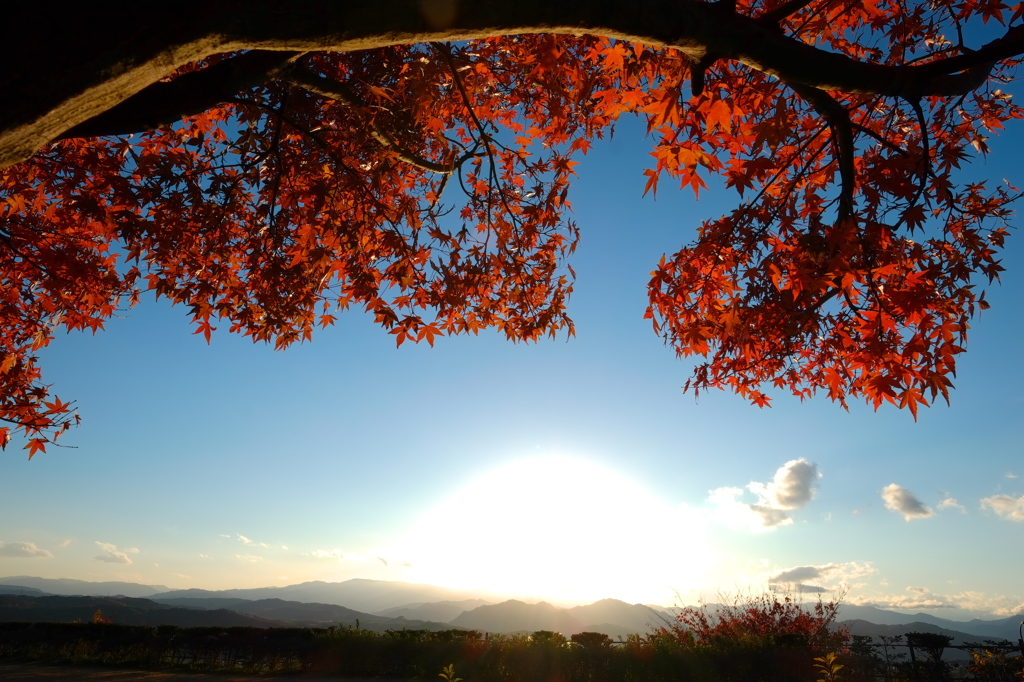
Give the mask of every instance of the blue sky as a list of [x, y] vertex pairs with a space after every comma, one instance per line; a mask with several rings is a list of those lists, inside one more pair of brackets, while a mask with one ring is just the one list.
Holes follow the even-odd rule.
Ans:
[[[0, 576], [29, 575], [220, 589], [363, 577], [433, 583], [570, 602], [608, 597], [668, 604], [722, 591], [761, 590], [774, 581], [847, 591], [846, 600], [949, 616], [1024, 612], [1024, 483], [1020, 385], [1024, 249], [1016, 233], [1008, 244], [1003, 285], [989, 288], [992, 308], [974, 323], [950, 406], [923, 410], [916, 424], [906, 412], [853, 405], [848, 413], [823, 398], [802, 403], [778, 393], [771, 409], [760, 410], [725, 392], [694, 397], [681, 393], [691, 366], [662, 344], [644, 319], [647, 279], [659, 257], [691, 240], [700, 221], [730, 209], [731, 193], [659, 191], [657, 200], [641, 198], [649, 149], [638, 123], [622, 122], [614, 138], [598, 144], [580, 166], [570, 197], [583, 239], [572, 263], [579, 275], [569, 309], [577, 325], [577, 338], [514, 345], [491, 333], [400, 348], [364, 314], [348, 313], [309, 343], [282, 352], [219, 332], [209, 346], [191, 331], [185, 310], [148, 299], [96, 335], [62, 335], [43, 354], [43, 372], [63, 400], [77, 399], [83, 424], [63, 441], [76, 449], [55, 448], [28, 461], [18, 448], [0, 454]], [[1014, 161], [1024, 150], [1020, 130], [1011, 128], [967, 176], [1024, 183]]]

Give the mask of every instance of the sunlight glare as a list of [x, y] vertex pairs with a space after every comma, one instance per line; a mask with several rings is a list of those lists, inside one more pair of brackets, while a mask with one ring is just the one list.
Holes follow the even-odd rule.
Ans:
[[585, 460], [551, 456], [518, 460], [483, 475], [424, 514], [400, 547], [410, 563], [409, 578], [416, 581], [461, 588], [484, 589], [510, 595], [542, 597], [555, 602], [589, 602], [608, 597], [636, 603], [673, 603], [674, 590], [686, 591], [699, 584], [712, 560], [704, 540], [704, 523], [690, 509], [665, 503], [628, 478]]

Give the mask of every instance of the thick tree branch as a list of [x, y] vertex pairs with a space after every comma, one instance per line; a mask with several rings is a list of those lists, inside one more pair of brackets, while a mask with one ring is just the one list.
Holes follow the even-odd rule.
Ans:
[[913, 97], [932, 95], [950, 96], [970, 92], [986, 79], [994, 62], [1024, 53], [1024, 28], [1018, 27], [974, 52], [914, 66], [884, 65], [861, 61], [803, 43], [754, 18], [723, 12], [719, 4], [684, 0], [518, 0], [463, 0], [453, 3], [406, 0], [295, 0], [285, 4], [272, 0], [180, 0], [171, 14], [162, 5], [135, 5], [130, 19], [125, 17], [122, 4], [112, 2], [23, 4], [9, 24], [18, 27], [0, 46], [2, 63], [21, 65], [0, 73], [0, 167], [26, 159], [40, 147], [112, 109], [185, 64], [218, 53], [245, 50], [297, 52], [322, 50], [349, 51], [406, 43], [460, 41], [506, 34], [593, 34], [675, 48], [697, 62], [710, 52], [790, 82], [845, 93]]
[[695, 97], [699, 96], [703, 93], [705, 86], [706, 70], [719, 58], [711, 53], [707, 53], [694, 63], [691, 68], [691, 94]]
[[156, 82], [116, 106], [65, 131], [58, 139], [131, 134], [168, 126], [187, 116], [201, 113], [228, 101], [237, 94], [274, 78], [281, 69], [302, 53], [254, 50], [224, 60], [204, 69], [185, 74], [168, 82]]
[[[1008, 28], [1004, 35], [991, 41], [979, 48], [956, 56], [942, 58], [923, 64], [907, 67], [907, 71], [923, 84], [945, 75], [951, 77], [961, 76], [969, 81], [968, 72], [976, 73], [983, 68], [990, 68], [995, 62], [1024, 54], [1024, 24]], [[963, 92], [951, 92], [946, 94], [952, 95], [963, 94], [974, 88], [970, 88]], [[930, 89], [920, 95], [945, 94], [933, 92]], [[940, 80], [939, 86], [944, 82]]]
[[840, 220], [853, 216], [854, 192], [856, 184], [855, 167], [855, 150], [852, 124], [848, 111], [835, 99], [826, 92], [800, 84], [788, 84], [796, 93], [810, 104], [825, 120], [831, 129], [835, 157], [839, 167], [841, 182], [839, 209]]

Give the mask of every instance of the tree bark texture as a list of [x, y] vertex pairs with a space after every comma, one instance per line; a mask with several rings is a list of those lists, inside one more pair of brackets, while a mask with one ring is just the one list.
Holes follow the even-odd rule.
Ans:
[[[995, 62], [1024, 52], [1024, 27], [1012, 28], [1002, 37], [966, 54], [918, 65], [898, 66], [863, 62], [800, 42], [779, 32], [772, 17], [753, 18], [734, 14], [729, 4], [668, 0], [353, 0], [181, 0], [171, 5], [140, 2], [127, 9], [123, 3], [24, 3], [7, 24], [10, 29], [0, 49], [7, 69], [0, 74], [0, 168], [25, 160], [44, 144], [67, 137], [117, 133], [124, 129], [123, 120], [136, 119], [140, 108], [149, 108], [153, 126], [162, 125], [210, 100], [211, 92], [241, 89], [270, 76], [289, 56], [268, 57], [265, 52], [347, 51], [427, 41], [461, 41], [499, 35], [537, 33], [590, 34], [677, 48], [697, 63], [731, 59], [794, 84], [833, 91], [906, 97], [965, 94], [983, 83]], [[186, 93], [160, 81], [183, 65], [214, 54], [242, 50], [262, 51], [232, 72], [222, 70], [204, 93]]]

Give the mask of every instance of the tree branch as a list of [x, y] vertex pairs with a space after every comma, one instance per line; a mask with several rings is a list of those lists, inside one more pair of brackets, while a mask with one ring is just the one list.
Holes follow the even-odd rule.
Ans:
[[852, 123], [848, 111], [835, 99], [826, 92], [799, 84], [787, 83], [797, 94], [808, 102], [826, 121], [831, 129], [835, 156], [839, 166], [841, 185], [839, 211], [840, 220], [853, 216], [854, 194], [856, 184], [855, 165], [855, 152]]
[[[294, 68], [287, 73], [285, 80], [295, 85], [326, 98], [341, 102], [351, 107], [366, 110], [368, 106], [347, 84], [315, 74], [300, 68]], [[403, 161], [426, 171], [447, 175], [451, 174], [459, 160], [454, 159], [450, 162], [441, 164], [429, 160], [415, 154], [401, 145], [374, 120], [370, 119], [371, 135], [383, 146]]]
[[303, 53], [254, 50], [221, 61], [206, 68], [185, 74], [168, 82], [157, 82], [145, 88], [116, 106], [65, 131], [57, 139], [131, 134], [169, 126], [187, 116], [198, 114], [225, 103], [239, 93], [257, 86], [272, 79], [288, 64]]
[[691, 92], [692, 96], [696, 97], [702, 94], [705, 88], [706, 70], [719, 58], [708, 52], [691, 65]]
[[687, 0], [520, 0], [516, 2], [462, 0], [449, 18], [430, 13], [431, 4], [412, 0], [350, 0], [334, 3], [317, 0], [293, 0], [285, 5], [275, 0], [179, 0], [170, 16], [162, 5], [138, 5], [127, 20], [120, 4], [103, 0], [69, 5], [43, 2], [21, 4], [9, 23], [21, 27], [0, 44], [0, 60], [20, 67], [0, 71], [0, 168], [25, 159], [41, 147], [123, 103], [183, 65], [219, 53], [244, 50], [305, 51], [349, 51], [409, 43], [466, 41], [499, 35], [549, 33], [568, 35], [592, 34], [651, 45], [673, 47], [697, 63], [709, 52], [787, 81], [829, 91], [913, 98], [930, 95], [949, 96], [968, 93], [984, 82], [996, 62], [1024, 53], [1024, 27], [1010, 28], [1005, 35], [972, 52], [917, 65], [888, 65], [861, 61], [802, 42], [757, 19], [722, 11], [720, 4]]

